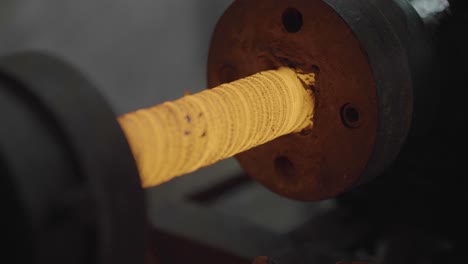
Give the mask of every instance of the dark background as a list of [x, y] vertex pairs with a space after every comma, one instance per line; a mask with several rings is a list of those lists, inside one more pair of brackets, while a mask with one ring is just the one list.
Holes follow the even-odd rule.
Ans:
[[197, 91], [205, 88], [206, 64], [211, 33], [218, 19], [231, 1], [227, 0], [166, 0], [162, 1], [146, 0], [86, 0], [82, 1], [66, 0], [0, 0], [0, 55], [23, 50], [37, 50], [46, 51], [66, 59], [78, 67], [92, 79], [119, 114], [182, 96], [185, 90]]

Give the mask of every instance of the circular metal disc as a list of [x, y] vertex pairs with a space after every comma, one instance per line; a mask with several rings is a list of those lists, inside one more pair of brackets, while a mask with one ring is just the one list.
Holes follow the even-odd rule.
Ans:
[[316, 96], [316, 110], [313, 129], [302, 134], [290, 134], [236, 156], [243, 168], [257, 180], [279, 194], [300, 200], [319, 200], [333, 197], [349, 189], [359, 181], [373, 153], [378, 125], [378, 104], [376, 86], [368, 59], [358, 40], [351, 30], [335, 11], [322, 1], [237, 0], [226, 12], [219, 22], [213, 36], [208, 63], [208, 79], [210, 87], [254, 74], [261, 71], [287, 66], [317, 74], [317, 81], [314, 88]]

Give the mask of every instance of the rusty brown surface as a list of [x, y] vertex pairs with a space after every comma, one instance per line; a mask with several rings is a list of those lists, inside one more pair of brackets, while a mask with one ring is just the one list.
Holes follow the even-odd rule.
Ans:
[[[274, 0], [237, 0], [226, 12], [219, 22], [213, 36], [208, 65], [208, 84], [212, 87], [265, 70], [276, 68], [285, 65], [308, 71], [315, 71], [318, 75], [315, 91], [317, 103], [313, 129], [304, 134], [288, 135], [238, 155], [237, 158], [247, 173], [272, 190], [284, 196], [302, 200], [318, 200], [333, 197], [349, 189], [358, 183], [374, 149], [378, 120], [378, 105], [374, 79], [367, 58], [355, 36], [346, 24], [329, 6], [318, 0], [294, 0], [290, 1]], [[294, 8], [302, 14], [303, 25], [297, 33], [291, 33], [286, 30], [282, 20], [283, 13], [289, 8]], [[359, 120], [357, 127], [344, 124], [342, 114], [343, 107], [350, 104], [358, 108]]]
[[264, 256], [259, 256], [261, 257], [256, 257], [252, 263], [253, 264], [268, 264], [268, 257]]

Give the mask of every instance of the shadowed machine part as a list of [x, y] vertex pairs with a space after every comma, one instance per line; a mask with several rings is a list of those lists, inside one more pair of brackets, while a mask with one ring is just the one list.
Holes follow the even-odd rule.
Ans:
[[[154, 186], [234, 155], [247, 174], [276, 193], [297, 200], [317, 201], [336, 197], [369, 182], [378, 176], [415, 158], [434, 128], [439, 106], [439, 66], [433, 36], [413, 7], [405, 0], [360, 0], [350, 1], [328, 0], [236, 0], [227, 10], [218, 23], [212, 39], [208, 61], [209, 90], [116, 118], [104, 100], [86, 79], [65, 63], [45, 55], [29, 54], [14, 55], [0, 59], [0, 99], [2, 127], [0, 131], [0, 168], [2, 172], [2, 200], [10, 213], [6, 220], [11, 224], [9, 254], [22, 263], [144, 263], [146, 221], [142, 187]], [[154, 231], [148, 232], [150, 239], [147, 263], [191, 263], [195, 258], [205, 263], [250, 263], [255, 256], [270, 254], [256, 259], [254, 263], [327, 263], [357, 256], [341, 253], [352, 248], [352, 243], [361, 243], [364, 236], [380, 233], [357, 218], [349, 217], [361, 193], [352, 192], [336, 201], [348, 206], [343, 211], [329, 212], [314, 220], [310, 229], [302, 227], [286, 235], [273, 234], [232, 217], [220, 216], [214, 220], [204, 210], [196, 210], [190, 205], [162, 210]], [[338, 237], [337, 232], [346, 237], [337, 245], [328, 241], [328, 237]], [[217, 187], [218, 193], [240, 183], [233, 181]], [[213, 195], [207, 193], [190, 198], [199, 201], [208, 201]], [[324, 249], [333, 250], [341, 252], [325, 256], [317, 253]], [[220, 223], [215, 234], [202, 232]], [[324, 230], [335, 230], [330, 235], [323, 234]], [[317, 237], [323, 237], [324, 243], [316, 242]], [[355, 230], [364, 230], [361, 235], [355, 235]]]
[[2, 200], [7, 208], [21, 212], [21, 214], [8, 214], [15, 229], [7, 229], [13, 241], [22, 240], [15, 243], [7, 243], [7, 254], [11, 254], [11, 259], [21, 261], [24, 257], [24, 263], [143, 263], [145, 218], [143, 193], [139, 185], [138, 174], [130, 150], [110, 108], [94, 87], [74, 69], [61, 61], [44, 55], [22, 54], [0, 59], [0, 99], [2, 127], [0, 131], [0, 152], [6, 172], [2, 176], [6, 193], [2, 191]]

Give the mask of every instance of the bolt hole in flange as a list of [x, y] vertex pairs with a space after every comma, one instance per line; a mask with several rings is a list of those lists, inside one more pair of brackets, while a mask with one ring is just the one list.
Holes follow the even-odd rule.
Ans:
[[357, 128], [360, 126], [361, 122], [361, 118], [360, 113], [357, 107], [351, 104], [345, 104], [341, 109], [341, 118], [344, 125], [349, 128]]
[[296, 33], [300, 31], [303, 25], [303, 17], [302, 15], [297, 9], [293, 8], [288, 8], [283, 12], [282, 16], [282, 20], [284, 28], [290, 33]]
[[288, 178], [292, 178], [295, 177], [296, 173], [296, 170], [290, 159], [284, 156], [278, 156], [274, 161], [274, 165], [276, 172], [280, 175]]

